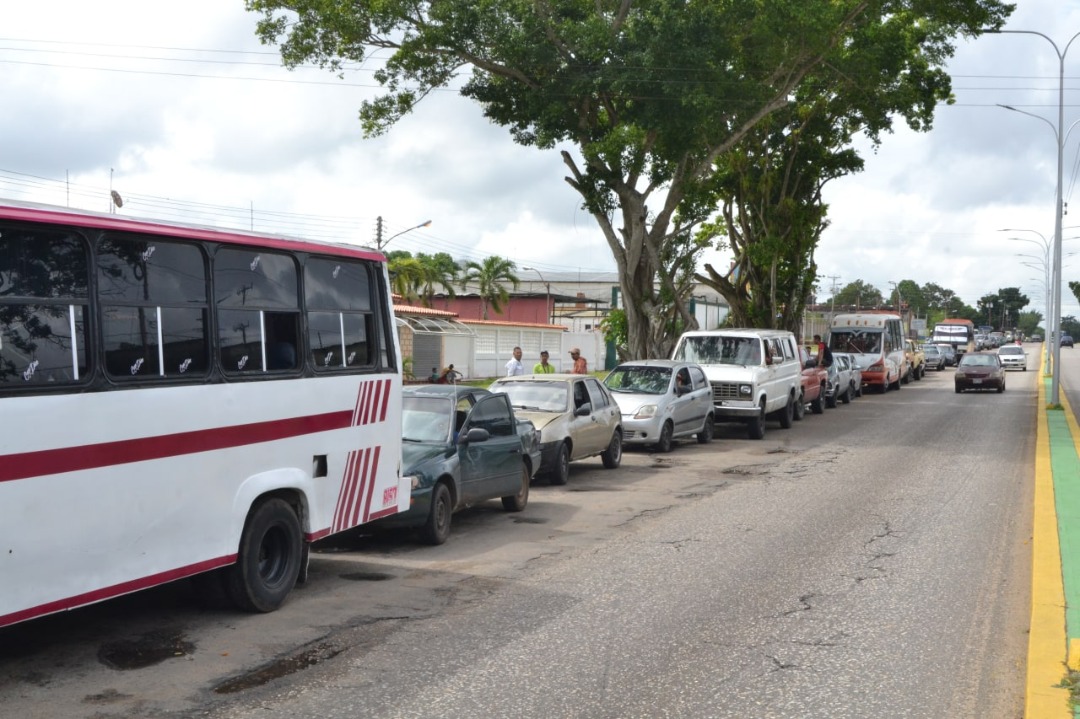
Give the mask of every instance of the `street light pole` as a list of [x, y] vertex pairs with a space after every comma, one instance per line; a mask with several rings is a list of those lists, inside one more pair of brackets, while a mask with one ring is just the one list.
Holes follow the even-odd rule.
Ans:
[[[1050, 350], [1045, 353], [1044, 374], [1056, 376], [1056, 369], [1059, 356], [1053, 354], [1054, 345], [1058, 343], [1057, 338], [1059, 333], [1057, 326], [1060, 322], [1060, 305], [1054, 305], [1053, 293], [1054, 279], [1059, 276], [1052, 272], [1053, 266], [1050, 255], [1053, 244], [1041, 233], [1032, 229], [1016, 228], [1005, 228], [999, 231], [1015, 231], [1028, 232], [1038, 235], [1042, 242], [1029, 238], [1010, 237], [1006, 239], [1013, 241], [1022, 241], [1035, 244], [1043, 249], [1045, 258], [1044, 263], [1045, 272], [1047, 276], [1046, 297], [1047, 321], [1047, 333]], [[1060, 272], [1059, 266], [1056, 272]]]
[[[1053, 292], [1053, 299], [1055, 324], [1060, 331], [1061, 301], [1061, 256], [1063, 201], [1063, 153], [1066, 137], [1063, 126], [1064, 92], [1064, 65], [1067, 52], [1080, 33], [1073, 35], [1062, 51], [1050, 37], [1040, 32], [1024, 30], [999, 30], [995, 32], [1006, 34], [1028, 34], [1041, 37], [1050, 43], [1059, 59], [1059, 93], [1058, 118], [1056, 127], [1043, 118], [1007, 105], [1001, 105], [1008, 109], [1035, 117], [1048, 123], [1054, 131], [1057, 144], [1057, 183], [1055, 215]], [[1051, 378], [1051, 388], [1050, 405], [1060, 405], [1060, 337], [1055, 337], [1050, 348], [1053, 358], [1053, 372]]]
[[553, 307], [551, 304], [551, 297], [550, 284], [544, 278], [540, 271], [532, 267], [523, 266], [522, 270], [536, 272], [542, 282], [546, 287], [545, 310], [549, 325], [553, 323]]
[[430, 226], [432, 221], [428, 220], [413, 227], [410, 227], [395, 234], [383, 241], [381, 236], [382, 219], [380, 215], [378, 225], [379, 230], [376, 237], [377, 249], [381, 252], [386, 245], [395, 238], [401, 235], [414, 230]]

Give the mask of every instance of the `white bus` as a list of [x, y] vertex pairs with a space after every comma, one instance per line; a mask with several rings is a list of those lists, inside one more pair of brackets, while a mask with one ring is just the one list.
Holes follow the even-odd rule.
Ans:
[[314, 540], [408, 508], [410, 488], [400, 472], [401, 362], [384, 256], [364, 248], [175, 225], [0, 200], [0, 579], [0, 627], [194, 575], [205, 591], [224, 592], [239, 607], [253, 611], [274, 611], [306, 573], [309, 543]]
[[862, 385], [875, 387], [884, 392], [891, 388], [899, 389], [908, 372], [908, 362], [905, 350], [905, 334], [900, 315], [888, 313], [865, 312], [854, 314], [840, 314], [835, 316], [830, 324], [829, 348], [835, 353], [849, 353], [862, 372]]

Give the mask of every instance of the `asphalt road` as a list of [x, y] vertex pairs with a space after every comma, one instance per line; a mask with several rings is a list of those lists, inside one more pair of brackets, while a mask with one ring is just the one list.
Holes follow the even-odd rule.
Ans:
[[0, 710], [11, 717], [211, 717], [218, 719], [318, 717], [846, 717], [1009, 718], [1022, 716], [1030, 567], [1031, 501], [1037, 371], [1009, 373], [1006, 393], [953, 393], [951, 368], [883, 396], [869, 395], [783, 430], [770, 422], [764, 441], [748, 441], [741, 426], [722, 427], [713, 444], [680, 443], [670, 455], [629, 451], [620, 470], [604, 471], [598, 459], [574, 464], [567, 487], [535, 486], [526, 512], [506, 515], [496, 501], [458, 515], [449, 543], [432, 549], [401, 536], [331, 538], [313, 558], [312, 579], [276, 614], [253, 616], [197, 608], [184, 583], [0, 631]]

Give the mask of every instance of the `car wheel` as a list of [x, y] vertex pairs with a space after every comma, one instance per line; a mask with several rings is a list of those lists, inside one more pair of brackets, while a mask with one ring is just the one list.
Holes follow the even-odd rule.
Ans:
[[1005, 382], [1003, 379], [997, 389], [998, 393], [1001, 393], [1005, 391]]
[[659, 439], [656, 444], [655, 447], [658, 452], [664, 453], [671, 452], [673, 445], [673, 426], [670, 421], [666, 421], [662, 426]]
[[842, 404], [848, 404], [851, 402], [854, 392], [854, 388], [853, 383], [850, 383], [841, 398]]
[[300, 570], [303, 540], [299, 519], [290, 504], [281, 498], [271, 498], [256, 506], [249, 516], [242, 533], [236, 561], [227, 574], [226, 583], [229, 595], [235, 605], [247, 611], [269, 612], [279, 608], [294, 586]]
[[824, 389], [821, 389], [817, 398], [811, 401], [810, 404], [811, 409], [814, 414], [823, 414], [825, 408], [824, 393]]
[[781, 428], [789, 429], [793, 426], [794, 416], [794, 407], [796, 400], [794, 393], [790, 393], [788, 402], [780, 413], [779, 420]]
[[766, 406], [765, 400], [762, 398], [756, 417], [747, 423], [748, 434], [751, 439], [759, 440], [764, 438], [765, 432]]
[[560, 444], [556, 457], [555, 464], [550, 474], [549, 482], [553, 485], [566, 485], [569, 475], [569, 450], [567, 444], [564, 442]]
[[907, 384], [911, 381], [912, 377], [912, 371], [910, 366], [907, 371], [901, 376], [900, 381], [901, 384]]
[[793, 420], [800, 421], [805, 417], [806, 409], [806, 404], [800, 387], [800, 392], [795, 405], [793, 415]]
[[955, 387], [955, 393], [959, 394], [960, 392], [961, 394], [962, 390], [960, 386], [958, 385], [956, 386]]
[[616, 429], [613, 434], [607, 449], [601, 453], [601, 457], [603, 465], [606, 469], [614, 469], [620, 466], [622, 454], [622, 435], [620, 430]]
[[530, 486], [530, 474], [528, 466], [523, 462], [522, 465], [522, 471], [521, 484], [518, 493], [514, 495], [502, 497], [501, 501], [505, 510], [513, 512], [519, 512], [525, 509], [528, 501]]
[[432, 545], [441, 545], [448, 539], [451, 527], [452, 505], [450, 491], [443, 482], [437, 482], [433, 489], [429, 514], [422, 529], [422, 537], [425, 542]]
[[838, 399], [835, 393], [831, 396], [826, 396], [826, 406], [829, 408], [836, 408]]
[[712, 441], [714, 434], [714, 417], [710, 414], [705, 419], [702, 430], [697, 433], [696, 437], [699, 444], [704, 444]]

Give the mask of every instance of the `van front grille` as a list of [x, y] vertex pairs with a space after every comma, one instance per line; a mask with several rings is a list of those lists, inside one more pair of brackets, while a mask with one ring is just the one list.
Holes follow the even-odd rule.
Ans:
[[735, 400], [740, 399], [738, 390], [739, 384], [728, 382], [711, 382], [714, 401], [719, 400]]

